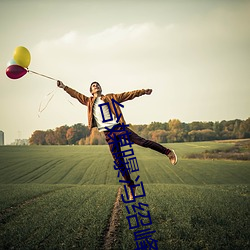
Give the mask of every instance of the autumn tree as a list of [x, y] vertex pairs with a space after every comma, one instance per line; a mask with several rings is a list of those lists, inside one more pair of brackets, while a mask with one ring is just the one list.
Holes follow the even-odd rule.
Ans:
[[157, 129], [159, 130], [152, 131], [150, 132], [152, 140], [157, 142], [159, 143], [163, 143], [167, 142], [167, 134], [168, 134], [166, 130], [165, 130]]
[[47, 130], [45, 134], [45, 137], [46, 145], [56, 145], [57, 143], [57, 139], [55, 133], [55, 131], [50, 129], [51, 130]]
[[32, 145], [44, 145], [46, 144], [45, 137], [46, 133], [45, 131], [37, 130], [35, 131], [34, 131], [29, 140], [29, 143]]
[[183, 131], [182, 126], [183, 126], [181, 122], [179, 121], [181, 120], [175, 119], [171, 119], [173, 120], [169, 120], [168, 124], [169, 128], [169, 131], [167, 136], [168, 142], [178, 142], [183, 141]]
[[146, 139], [152, 139], [149, 132], [151, 132], [148, 129], [148, 125], [144, 124], [145, 125], [135, 125], [129, 124], [129, 128], [140, 136]]
[[54, 133], [55, 133], [56, 140], [56, 144], [59, 145], [67, 145], [67, 141], [66, 134], [69, 127], [66, 125], [62, 126], [56, 128]]
[[[79, 144], [79, 142], [82, 144], [86, 138], [86, 137], [90, 135], [90, 131], [89, 131], [88, 127], [80, 123], [79, 123], [72, 126], [68, 129], [66, 134], [66, 138], [68, 142], [68, 144]], [[80, 141], [81, 139], [81, 142]]]
[[106, 142], [104, 134], [99, 132], [97, 128], [93, 128], [91, 131], [91, 133], [89, 137], [90, 138], [86, 138], [86, 142], [90, 144], [91, 145], [101, 145], [106, 144]]
[[[148, 125], [136, 125], [128, 124], [132, 130], [143, 138], [153, 140], [160, 143], [169, 142], [198, 141], [221, 139], [233, 139], [250, 138], [250, 117], [248, 119], [244, 121], [238, 119], [226, 121], [224, 120], [220, 122], [199, 122], [197, 121], [189, 123], [184, 123], [177, 119], [172, 119], [165, 123], [157, 122], [153, 122]], [[69, 127], [66, 125], [45, 131], [37, 130], [31, 135], [30, 142], [31, 145], [54, 145], [77, 144], [81, 145], [86, 144], [94, 145], [97, 144], [106, 144], [105, 137], [103, 133], [98, 132], [97, 128], [93, 129], [90, 134], [88, 127], [80, 123], [79, 123]]]

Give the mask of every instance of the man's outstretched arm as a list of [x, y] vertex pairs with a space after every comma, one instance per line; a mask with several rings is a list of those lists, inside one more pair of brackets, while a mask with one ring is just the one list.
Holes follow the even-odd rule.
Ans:
[[63, 89], [70, 95], [74, 98], [78, 99], [78, 101], [84, 105], [87, 105], [87, 103], [89, 99], [89, 97], [87, 97], [84, 95], [69, 87], [63, 84], [63, 82], [58, 80], [57, 83], [57, 85], [58, 87]]
[[120, 103], [125, 101], [135, 99], [133, 98], [138, 97], [144, 95], [144, 94], [149, 95], [152, 93], [152, 89], [141, 89], [143, 90], [138, 90], [127, 92], [122, 93], [120, 94], [116, 94], [114, 95], [116, 100]]

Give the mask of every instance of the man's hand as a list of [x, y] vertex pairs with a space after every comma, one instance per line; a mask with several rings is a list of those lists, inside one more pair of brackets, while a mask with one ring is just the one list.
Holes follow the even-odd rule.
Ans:
[[62, 81], [58, 80], [57, 82], [57, 86], [60, 88], [64, 88], [63, 89], [67, 86], [64, 85]]
[[146, 89], [145, 92], [145, 94], [150, 95], [152, 93], [152, 89]]

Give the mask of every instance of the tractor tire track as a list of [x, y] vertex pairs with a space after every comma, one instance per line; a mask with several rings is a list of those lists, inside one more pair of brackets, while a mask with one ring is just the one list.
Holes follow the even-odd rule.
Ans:
[[62, 160], [58, 160], [52, 165], [51, 165], [45, 169], [45, 171], [40, 174], [37, 175], [27, 181], [27, 183], [30, 183], [38, 179], [44, 175], [48, 173], [54, 169], [55, 168], [59, 166], [56, 164], [63, 162]]
[[[27, 172], [23, 174], [18, 176], [12, 180], [12, 182], [16, 182], [20, 179], [21, 179], [26, 176], [31, 174], [41, 169], [44, 169], [44, 173], [43, 171], [40, 175], [39, 173], [39, 177], [51, 170], [51, 169], [56, 167], [59, 162], [61, 162], [61, 160], [57, 160], [55, 161], [51, 160], [47, 162], [34, 168]], [[52, 165], [51, 162], [54, 162]], [[34, 177], [32, 178], [37, 178], [35, 177]], [[54, 167], [51, 167], [52, 166]]]
[[119, 221], [121, 217], [122, 211], [122, 207], [121, 203], [122, 203], [121, 199], [122, 187], [119, 187], [116, 198], [111, 215], [107, 229], [104, 239], [103, 250], [111, 250], [114, 244], [115, 243], [116, 243], [118, 239], [118, 235]]
[[5, 210], [0, 211], [0, 224], [6, 224], [10, 219], [10, 218], [16, 214], [16, 212], [24, 207], [32, 204], [36, 201], [40, 199], [49, 194], [59, 191], [63, 190], [64, 189], [73, 188], [76, 186], [69, 186], [67, 187], [59, 188], [55, 190], [45, 192], [41, 194], [35, 196], [30, 199], [24, 201], [20, 203], [14, 205], [10, 207], [3, 209]]
[[[50, 243], [49, 243], [52, 237], [53, 239], [54, 235], [60, 234], [61, 230], [62, 232], [61, 224], [58, 224], [58, 225], [54, 227], [52, 231], [48, 232], [44, 237], [38, 244], [38, 249], [46, 249], [46, 247], [48, 247]], [[82, 202], [84, 201], [85, 202], [92, 198], [97, 192], [98, 191], [95, 191], [93, 192], [87, 196], [86, 196], [84, 200], [81, 200], [80, 204], [79, 202], [79, 207], [80, 207]], [[69, 204], [68, 204], [69, 206], [71, 205]]]
[[166, 167], [173, 173], [176, 178], [180, 180], [183, 184], [186, 184], [182, 178], [174, 171], [174, 169], [168, 166]]
[[83, 160], [80, 160], [78, 161], [74, 164], [66, 171], [65, 172], [60, 178], [61, 179], [58, 179], [55, 183], [55, 184], [62, 183], [64, 183], [62, 181], [76, 166]]

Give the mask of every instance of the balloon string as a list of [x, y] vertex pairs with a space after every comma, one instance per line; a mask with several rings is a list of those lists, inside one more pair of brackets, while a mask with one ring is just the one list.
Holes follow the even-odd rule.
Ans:
[[51, 101], [54, 96], [57, 89], [57, 88], [55, 89], [46, 95], [45, 96], [43, 99], [46, 100], [44, 99], [49, 98], [45, 105], [44, 106], [43, 108], [42, 106], [43, 100], [41, 101], [39, 106], [38, 113], [38, 117], [40, 118], [41, 113], [45, 110]]
[[[47, 108], [52, 99], [56, 93], [56, 91], [59, 89], [57, 88], [55, 89], [49, 93], [45, 95], [43, 99], [40, 103], [38, 110], [38, 115], [39, 119], [41, 117], [41, 113]], [[75, 106], [69, 99], [68, 101], [74, 108]], [[45, 105], [43, 105], [43, 102], [47, 99], [48, 97], [48, 99]]]
[[28, 72], [36, 74], [47, 78], [53, 80], [57, 81], [57, 79], [44, 75], [34, 71], [27, 69]]
[[68, 101], [71, 105], [75, 107], [75, 106], [69, 99]]

